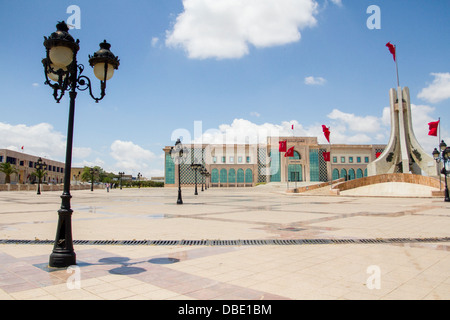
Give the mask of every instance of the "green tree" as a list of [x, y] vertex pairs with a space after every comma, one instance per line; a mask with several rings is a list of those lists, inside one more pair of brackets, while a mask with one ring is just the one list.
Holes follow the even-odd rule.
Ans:
[[11, 179], [11, 175], [16, 174], [18, 174], [18, 169], [14, 166], [7, 162], [0, 164], [0, 172], [4, 173], [5, 175], [5, 183], [8, 184], [10, 183]]

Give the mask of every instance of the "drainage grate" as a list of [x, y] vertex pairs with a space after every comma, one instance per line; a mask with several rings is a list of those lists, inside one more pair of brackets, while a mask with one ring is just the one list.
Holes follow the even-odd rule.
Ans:
[[[361, 239], [271, 239], [249, 240], [74, 240], [73, 245], [109, 245], [132, 246], [252, 246], [275, 245], [285, 246], [290, 245], [309, 245], [332, 244], [381, 244], [404, 243], [425, 243], [450, 242], [450, 237], [439, 238], [413, 238]], [[50, 240], [26, 240], [0, 239], [0, 244], [29, 245], [53, 245], [54, 241]]]

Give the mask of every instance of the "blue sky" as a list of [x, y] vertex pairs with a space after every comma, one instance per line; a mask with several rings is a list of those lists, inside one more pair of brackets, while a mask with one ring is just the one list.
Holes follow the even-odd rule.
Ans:
[[[410, 87], [415, 134], [425, 150], [432, 152], [438, 138], [428, 136], [428, 122], [441, 118], [441, 135], [449, 144], [450, 94], [450, 24], [448, 20], [450, 5], [448, 1], [390, 0], [209, 0], [55, 1], [0, 0], [0, 35], [3, 43], [0, 52], [0, 148], [19, 150], [24, 145], [24, 152], [63, 161], [67, 127], [68, 97], [56, 105], [50, 88], [44, 85], [44, 76], [41, 61], [45, 54], [42, 38], [54, 32], [57, 21], [70, 19], [75, 12], [66, 13], [69, 6], [76, 5], [80, 10], [80, 27], [69, 32], [81, 42], [77, 61], [86, 66], [84, 74], [95, 80], [88, 63], [88, 56], [98, 50], [98, 44], [105, 39], [112, 45], [111, 49], [121, 60], [120, 68], [108, 83], [106, 98], [96, 105], [86, 92], [79, 92], [76, 107], [73, 165], [99, 165], [112, 172], [122, 171], [136, 175], [139, 171], [148, 177], [162, 175], [164, 166], [162, 147], [173, 144], [181, 131], [194, 137], [195, 123], [200, 124], [204, 142], [220, 142], [224, 135], [258, 135], [276, 130], [282, 135], [292, 135], [291, 124], [295, 125], [294, 134], [300, 136], [318, 136], [321, 143], [325, 143], [321, 130], [322, 123], [331, 127], [332, 143], [387, 143], [390, 135], [389, 102], [389, 89], [396, 87], [395, 63], [385, 45], [389, 41], [397, 45], [400, 79], [400, 85]], [[380, 29], [369, 29], [366, 22], [375, 16], [366, 10], [373, 4], [380, 9]], [[99, 95], [99, 82], [93, 81], [93, 93]]]

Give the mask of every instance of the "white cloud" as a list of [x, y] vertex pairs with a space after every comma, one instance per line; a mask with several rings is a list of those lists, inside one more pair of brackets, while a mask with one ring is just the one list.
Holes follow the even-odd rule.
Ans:
[[184, 10], [177, 18], [172, 31], [167, 31], [166, 38], [166, 45], [170, 47], [180, 47], [186, 50], [190, 59], [200, 59], [215, 58], [219, 59], [240, 58], [248, 54], [250, 45], [260, 48], [283, 45], [299, 41], [302, 37], [299, 30], [316, 25], [317, 4], [315, 0], [183, 0]]
[[[266, 144], [268, 136], [276, 136], [281, 137], [292, 136], [317, 137], [320, 144], [327, 144], [322, 128], [323, 124], [330, 128], [331, 132], [331, 142], [334, 144], [387, 144], [390, 136], [390, 128], [391, 124], [390, 113], [390, 108], [387, 107], [382, 110], [380, 117], [369, 115], [359, 115], [348, 113], [335, 109], [327, 115], [328, 121], [326, 120], [322, 123], [315, 123], [306, 126], [300, 123], [296, 120], [285, 121], [280, 124], [267, 123], [261, 124], [257, 124], [245, 119], [236, 119], [230, 124], [222, 124], [216, 129], [211, 129], [205, 130], [201, 136], [193, 141], [195, 143], [217, 144], [252, 143]], [[428, 136], [428, 123], [435, 120], [432, 115], [435, 110], [433, 107], [413, 104], [411, 107], [412, 111], [413, 127], [415, 135], [417, 139], [425, 151], [432, 151], [437, 140], [435, 137]], [[192, 143], [186, 139], [185, 143]], [[448, 133], [443, 133], [443, 137]], [[291, 129], [294, 124], [294, 130]]]
[[250, 114], [251, 116], [259, 118], [261, 115], [260, 113], [256, 112], [250, 112]]
[[157, 37], [153, 37], [151, 41], [151, 43], [152, 47], [156, 47], [159, 42], [159, 38]]
[[356, 132], [361, 132], [370, 133], [379, 132], [381, 127], [380, 125], [383, 121], [378, 118], [374, 116], [357, 116], [353, 114], [347, 113], [334, 109], [327, 117], [333, 120], [338, 120], [338, 122], [345, 125], [347, 129]]
[[162, 159], [158, 157], [152, 152], [143, 148], [140, 146], [130, 141], [123, 141], [117, 140], [112, 143], [110, 155], [116, 161], [113, 167], [107, 170], [116, 172], [121, 171], [125, 172], [127, 174], [131, 174], [135, 175], [139, 172], [145, 177], [149, 177], [162, 174], [162, 170], [152, 168], [151, 166], [156, 164], [157, 167], [161, 167]]
[[308, 85], [324, 85], [326, 83], [326, 79], [325, 79], [321, 77], [316, 77], [310, 76], [305, 78], [304, 83]]
[[430, 103], [437, 103], [450, 98], [450, 73], [431, 73], [431, 75], [435, 77], [433, 83], [426, 88], [422, 89], [420, 93], [418, 94], [418, 98], [422, 99]]
[[338, 6], [342, 6], [342, 0], [331, 0], [332, 3]]
[[66, 140], [65, 136], [61, 133], [54, 130], [53, 126], [47, 123], [41, 123], [33, 126], [29, 126], [21, 124], [17, 125], [12, 125], [0, 122], [0, 148], [6, 148], [17, 151], [22, 151], [20, 147], [24, 147], [23, 151], [28, 154], [64, 161]]

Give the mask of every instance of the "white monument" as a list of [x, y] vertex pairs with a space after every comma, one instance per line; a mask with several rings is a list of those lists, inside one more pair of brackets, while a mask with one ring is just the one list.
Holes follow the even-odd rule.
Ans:
[[409, 88], [407, 87], [402, 88], [398, 86], [398, 90], [391, 89], [390, 92], [391, 133], [389, 142], [383, 153], [374, 161], [368, 165], [368, 176], [390, 173], [408, 173], [427, 176], [436, 176], [436, 169], [435, 162], [432, 156], [425, 152], [415, 137], [412, 124], [411, 108]]

